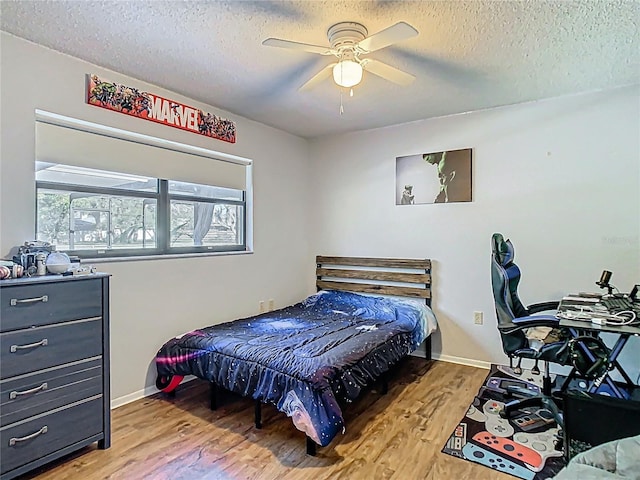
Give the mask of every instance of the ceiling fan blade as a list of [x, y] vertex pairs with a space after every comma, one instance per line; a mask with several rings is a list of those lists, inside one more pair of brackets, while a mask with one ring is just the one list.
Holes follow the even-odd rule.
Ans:
[[384, 63], [373, 59], [366, 59], [361, 62], [363, 69], [374, 74], [394, 83], [404, 86], [411, 84], [415, 78], [415, 76]]
[[331, 76], [333, 68], [337, 63], [332, 63], [323, 68], [323, 69], [299, 88], [300, 91], [307, 90], [312, 88], [330, 76]]
[[298, 6], [290, 5], [290, 2], [284, 2], [280, 0], [245, 0], [239, 1], [224, 2], [231, 4], [229, 8], [245, 8], [248, 14], [253, 15], [257, 13], [272, 17], [288, 19], [288, 20], [300, 22], [311, 19], [309, 13], [303, 6]]
[[411, 67], [412, 71], [424, 71], [427, 76], [449, 84], [454, 84], [460, 87], [478, 89], [489, 86], [490, 80], [487, 73], [482, 72], [481, 69], [465, 66], [454, 61], [426, 54], [417, 53], [404, 47], [398, 46], [392, 46], [386, 51], [398, 60]]
[[333, 54], [333, 50], [329, 47], [326, 47], [308, 44], [273, 38], [268, 38], [262, 42], [263, 45], [268, 46], [292, 49], [299, 50], [322, 55], [329, 55]]
[[368, 53], [384, 48], [390, 45], [413, 37], [418, 35], [418, 31], [410, 25], [404, 22], [400, 22], [364, 39], [357, 44], [358, 47]]

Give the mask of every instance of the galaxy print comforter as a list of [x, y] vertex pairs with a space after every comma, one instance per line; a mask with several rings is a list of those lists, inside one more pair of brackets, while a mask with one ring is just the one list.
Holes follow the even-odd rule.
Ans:
[[339, 401], [355, 399], [363, 387], [377, 379], [401, 358], [414, 350], [437, 326], [432, 312], [423, 302], [366, 296], [340, 291], [322, 291], [292, 306], [252, 317], [192, 331], [168, 341], [156, 355], [158, 376], [195, 375], [229, 390], [265, 403], [271, 403], [292, 418], [296, 427], [323, 447], [345, 428]]

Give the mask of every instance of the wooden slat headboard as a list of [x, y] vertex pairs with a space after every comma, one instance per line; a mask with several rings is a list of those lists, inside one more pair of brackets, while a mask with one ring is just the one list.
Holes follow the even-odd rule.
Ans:
[[[323, 289], [342, 290], [363, 293], [368, 293], [419, 298], [425, 299], [426, 303], [430, 306], [431, 292], [431, 261], [427, 259], [406, 259], [384, 258], [317, 256], [316, 285], [319, 290]], [[376, 269], [368, 271], [367, 267]], [[358, 282], [348, 281], [358, 279]], [[400, 286], [396, 283], [405, 284]]]

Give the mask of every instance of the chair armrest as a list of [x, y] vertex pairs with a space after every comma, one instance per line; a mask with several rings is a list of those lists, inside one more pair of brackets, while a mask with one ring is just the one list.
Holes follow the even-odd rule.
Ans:
[[560, 301], [548, 301], [550, 302], [545, 302], [533, 304], [526, 307], [529, 314], [532, 314], [544, 311], [553, 310], [557, 310], [559, 306]]
[[559, 326], [559, 319], [554, 315], [531, 315], [529, 316], [516, 318], [512, 320], [513, 324], [521, 328], [527, 328], [543, 326], [554, 327], [554, 328]]

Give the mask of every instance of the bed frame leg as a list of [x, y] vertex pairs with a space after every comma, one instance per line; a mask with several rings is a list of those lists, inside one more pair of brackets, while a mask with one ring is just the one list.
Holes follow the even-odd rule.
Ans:
[[258, 400], [256, 400], [255, 405], [255, 425], [256, 429], [260, 429], [262, 428], [262, 424], [261, 417], [262, 419], [261, 410], [261, 402]]
[[432, 339], [430, 334], [426, 339], [425, 344], [425, 357], [428, 361], [432, 359]]
[[217, 408], [217, 398], [218, 390], [217, 386], [214, 382], [210, 382], [210, 409], [212, 410], [216, 410]]
[[316, 444], [310, 437], [306, 436], [306, 453], [311, 456], [316, 456]]

